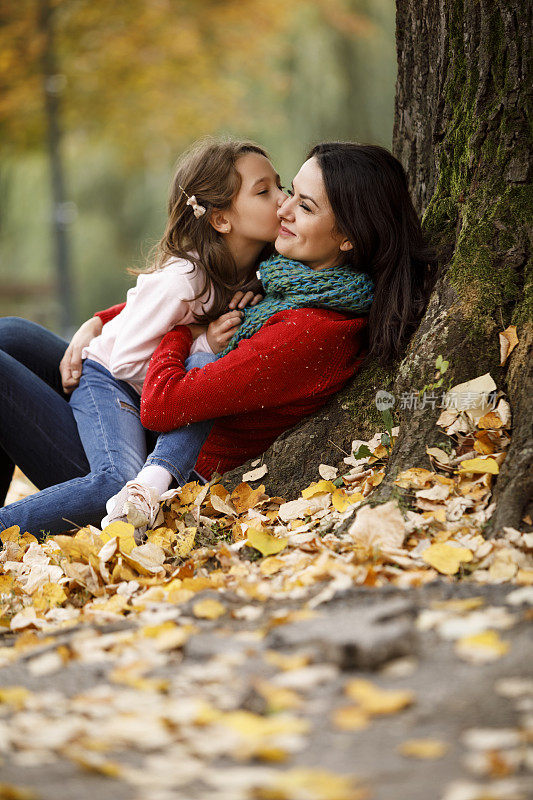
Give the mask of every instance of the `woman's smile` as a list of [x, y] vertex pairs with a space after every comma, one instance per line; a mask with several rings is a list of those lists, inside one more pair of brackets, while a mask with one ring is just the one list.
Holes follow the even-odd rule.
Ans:
[[279, 236], [285, 236], [292, 237], [296, 236], [296, 235], [283, 225], [281, 225], [279, 231]]

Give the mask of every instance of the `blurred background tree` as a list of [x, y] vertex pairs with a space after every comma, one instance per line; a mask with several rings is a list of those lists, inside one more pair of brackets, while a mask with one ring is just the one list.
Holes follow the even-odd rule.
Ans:
[[[17, 0], [0, 0], [0, 131], [3, 147], [0, 163], [0, 280], [3, 286], [0, 314], [20, 314], [64, 333], [100, 308], [121, 300], [132, 280], [125, 272], [126, 266], [140, 266], [164, 227], [167, 189], [177, 155], [196, 139], [207, 134], [251, 137], [267, 147], [285, 182], [289, 182], [311, 144], [322, 139], [347, 139], [391, 144], [396, 67], [393, 0], [265, 0]], [[63, 267], [58, 268], [58, 236], [63, 232]], [[57, 169], [65, 190], [58, 193]]]

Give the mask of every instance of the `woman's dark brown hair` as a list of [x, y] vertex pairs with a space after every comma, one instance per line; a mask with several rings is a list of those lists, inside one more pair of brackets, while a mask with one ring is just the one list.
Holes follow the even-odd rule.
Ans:
[[[234, 292], [250, 280], [250, 276], [239, 278], [235, 261], [226, 243], [224, 235], [217, 232], [209, 222], [212, 209], [226, 210], [230, 207], [241, 186], [241, 177], [237, 169], [237, 161], [246, 153], [255, 153], [270, 158], [264, 149], [250, 141], [205, 139], [197, 143], [180, 158], [171, 186], [168, 204], [168, 220], [164, 234], [156, 246], [147, 271], [152, 271], [164, 267], [172, 257], [188, 260], [205, 273], [204, 285], [197, 298], [207, 292], [209, 297], [214, 294], [213, 304], [208, 313], [195, 315], [197, 322], [207, 324], [227, 311], [227, 306]], [[206, 208], [206, 213], [196, 219], [191, 207], [187, 205], [187, 195], [196, 197], [197, 202]], [[269, 256], [273, 248], [268, 244], [258, 260]]]
[[406, 176], [402, 165], [389, 151], [381, 146], [339, 142], [326, 142], [315, 146], [308, 155], [317, 159], [321, 169], [326, 190], [336, 221], [336, 226], [352, 243], [353, 249], [346, 254], [355, 269], [367, 272], [375, 283], [374, 301], [369, 313], [369, 350], [367, 359], [375, 359], [385, 364], [399, 356], [424, 313], [435, 278], [435, 256], [423, 237], [420, 222], [409, 194]]

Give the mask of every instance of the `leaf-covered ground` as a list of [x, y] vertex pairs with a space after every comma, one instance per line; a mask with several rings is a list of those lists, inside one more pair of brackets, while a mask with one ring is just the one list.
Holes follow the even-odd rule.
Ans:
[[[229, 494], [219, 480], [203, 487], [193, 483], [166, 495], [158, 522], [142, 546], [135, 546], [132, 525], [116, 522], [103, 531], [90, 527], [40, 542], [15, 527], [4, 533], [0, 562], [0, 623], [4, 630], [0, 656], [0, 759], [6, 782], [0, 797], [56, 798], [100, 794], [101, 798], [249, 800], [332, 800], [441, 798], [445, 800], [524, 799], [528, 796], [527, 726], [533, 705], [532, 648], [526, 637], [533, 592], [533, 533], [507, 528], [487, 542], [482, 527], [490, 515], [491, 487], [509, 443], [510, 413], [502, 396], [488, 408], [485, 400], [462, 411], [451, 403], [438, 421], [449, 445], [428, 448], [430, 469], [410, 469], [398, 477], [395, 499], [373, 508], [366, 501], [381, 480], [396, 429], [369, 442], [355, 442], [343, 476], [326, 465], [317, 465], [317, 480], [297, 498], [268, 497], [259, 481], [266, 471], [260, 466]], [[464, 390], [474, 394], [490, 391], [490, 375]]]

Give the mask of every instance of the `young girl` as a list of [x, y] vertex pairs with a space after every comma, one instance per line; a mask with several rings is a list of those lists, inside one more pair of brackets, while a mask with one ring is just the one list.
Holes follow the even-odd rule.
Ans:
[[[276, 213], [284, 198], [279, 178], [263, 149], [249, 142], [232, 141], [222, 142], [207, 141], [193, 148], [179, 163], [171, 189], [166, 230], [158, 246], [152, 268], [140, 274], [135, 287], [129, 291], [124, 307], [83, 350], [83, 366], [79, 385], [72, 393], [70, 404], [90, 466], [89, 474], [48, 488], [2, 510], [1, 525], [17, 524], [34, 534], [41, 530], [58, 533], [73, 524], [100, 523], [108, 499], [141, 470], [147, 455], [146, 432], [140, 423], [140, 397], [150, 358], [166, 333], [179, 324], [206, 323], [219, 317], [231, 305], [236, 309], [226, 317], [226, 336], [230, 336], [241, 321], [237, 303], [256, 302], [261, 298], [246, 290], [256, 276], [257, 263], [276, 237], [279, 224]], [[204, 332], [193, 342], [188, 367], [202, 366], [215, 358]], [[173, 477], [156, 462], [141, 473], [141, 480], [161, 493]], [[164, 436], [160, 445], [164, 453]]]

